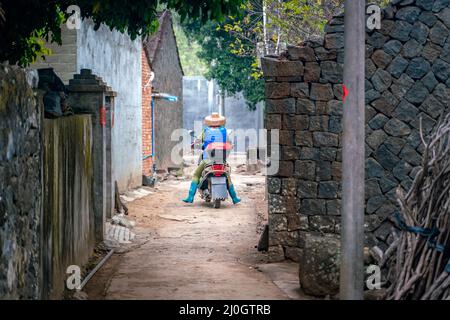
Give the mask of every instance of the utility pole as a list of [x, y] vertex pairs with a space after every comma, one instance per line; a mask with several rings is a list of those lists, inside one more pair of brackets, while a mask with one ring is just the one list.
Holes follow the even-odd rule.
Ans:
[[264, 48], [264, 52], [263, 56], [269, 54], [269, 45], [267, 27], [267, 5], [266, 1], [268, 0], [263, 0], [262, 4], [263, 8], [263, 36]]
[[221, 116], [225, 116], [225, 92], [222, 90], [220, 90], [219, 97], [219, 113]]
[[340, 300], [363, 300], [364, 276], [363, 251], [364, 241], [364, 185], [365, 172], [364, 168], [365, 158], [365, 1], [357, 0], [345, 0], [344, 53], [344, 73], [343, 78], [344, 84], [348, 90], [348, 94], [343, 104], [343, 146], [342, 169], [343, 173], [342, 188], [342, 215], [340, 285]]

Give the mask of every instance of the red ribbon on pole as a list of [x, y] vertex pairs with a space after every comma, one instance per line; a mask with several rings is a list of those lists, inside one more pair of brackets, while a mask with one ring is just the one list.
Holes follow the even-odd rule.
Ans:
[[343, 102], [345, 102], [346, 96], [347, 98], [349, 92], [348, 91], [347, 87], [343, 84], [342, 86], [343, 88]]
[[103, 127], [107, 126], [106, 125], [106, 110], [105, 106], [101, 106], [99, 110], [100, 121], [100, 125]]

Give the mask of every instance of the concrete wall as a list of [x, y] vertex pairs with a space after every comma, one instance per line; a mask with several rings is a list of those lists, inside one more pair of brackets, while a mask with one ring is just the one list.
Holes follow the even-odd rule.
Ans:
[[67, 267], [71, 265], [83, 266], [87, 263], [95, 244], [94, 214], [92, 204], [92, 181], [93, 177], [92, 158], [92, 124], [90, 115], [78, 115], [53, 120], [45, 119], [43, 143], [44, 147], [44, 208], [42, 222], [42, 243], [40, 248], [42, 255], [42, 298], [60, 298], [64, 291]]
[[77, 30], [69, 30], [64, 23], [61, 29], [61, 36], [62, 44], [61, 46], [55, 43], [46, 43], [45, 46], [51, 50], [52, 54], [48, 56], [44, 59], [40, 58], [37, 59], [36, 63], [32, 64], [30, 68], [47, 68], [52, 67], [66, 85], [77, 71]]
[[[365, 227], [366, 246], [378, 246], [384, 250], [391, 241], [390, 232], [392, 215], [397, 209], [395, 190], [398, 186], [408, 190], [420, 164], [423, 148], [419, 134], [419, 119], [422, 118], [425, 136], [434, 128], [441, 113], [450, 113], [450, 47], [449, 26], [450, 3], [443, 1], [394, 1], [382, 11], [381, 30], [367, 31], [366, 42], [366, 219]], [[323, 42], [309, 42], [303, 47], [290, 47], [281, 58], [263, 58], [262, 64], [266, 82], [267, 129], [280, 129], [281, 161], [279, 174], [268, 178], [270, 235], [271, 253], [273, 259], [290, 258], [296, 260], [303, 257], [312, 261], [305, 251], [305, 242], [314, 235], [331, 234], [330, 243], [339, 237], [340, 225], [342, 118], [343, 16], [336, 16], [326, 26], [326, 34]], [[320, 241], [321, 247], [327, 247], [326, 241]]]
[[42, 149], [41, 145], [42, 127], [42, 108], [32, 90], [26, 82], [24, 72], [18, 68], [0, 65], [0, 299], [34, 299], [40, 296], [40, 255], [39, 246], [41, 233], [40, 228], [42, 209]]
[[165, 170], [171, 167], [177, 167], [171, 160], [171, 153], [172, 149], [177, 143], [177, 141], [171, 141], [171, 135], [173, 131], [183, 127], [183, 85], [182, 80], [183, 74], [179, 62], [177, 46], [173, 31], [172, 25], [168, 28], [163, 28], [161, 37], [162, 41], [152, 61], [151, 67], [156, 76], [153, 82], [154, 92], [167, 93], [178, 97], [178, 102], [172, 102], [155, 98], [155, 110], [154, 147], [155, 154], [153, 158], [158, 170]]
[[128, 35], [115, 31], [110, 31], [108, 27], [103, 25], [95, 32], [92, 21], [83, 21], [77, 37], [77, 72], [84, 68], [91, 69], [93, 74], [99, 75], [118, 94], [115, 100], [114, 123], [112, 134], [113, 164], [113, 178], [118, 181], [119, 189], [123, 190], [141, 185], [142, 179], [142, 122], [141, 97], [142, 93], [141, 82], [141, 54], [142, 46], [140, 38], [132, 41]]
[[183, 128], [190, 130], [194, 129], [194, 122], [197, 121], [203, 122], [204, 117], [212, 112], [218, 112], [218, 105], [217, 100], [218, 90], [217, 86], [213, 81], [209, 81], [201, 76], [185, 76], [183, 79]]

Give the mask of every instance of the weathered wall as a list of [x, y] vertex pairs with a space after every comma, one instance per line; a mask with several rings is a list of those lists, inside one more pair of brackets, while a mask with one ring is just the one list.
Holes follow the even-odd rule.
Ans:
[[152, 71], [156, 74], [153, 82], [154, 92], [166, 93], [178, 97], [178, 101], [174, 102], [158, 99], [154, 99], [155, 110], [154, 147], [155, 154], [153, 160], [158, 170], [165, 170], [170, 167], [179, 167], [171, 161], [171, 156], [172, 148], [179, 142], [171, 140], [172, 131], [183, 128], [183, 83], [182, 85], [183, 72], [179, 63], [178, 52], [176, 41], [171, 23], [170, 26], [162, 29], [161, 42], [151, 64]]
[[105, 219], [110, 218], [114, 212], [114, 206], [113, 202], [114, 194], [114, 184], [112, 174], [112, 141], [111, 137], [112, 119], [114, 107], [114, 98], [116, 94], [101, 78], [93, 74], [91, 70], [87, 69], [82, 69], [80, 74], [75, 75], [73, 80], [71, 79], [67, 88], [69, 92], [69, 103], [76, 114], [90, 114], [92, 118], [92, 146], [93, 150], [92, 154], [93, 168], [93, 204], [95, 219], [96, 238], [99, 241], [103, 240]]
[[26, 76], [22, 69], [2, 65], [0, 69], [0, 298], [15, 299], [60, 298], [64, 288], [65, 270], [70, 265], [77, 265], [81, 267], [87, 262], [95, 243], [95, 222], [92, 197], [93, 193], [92, 124], [91, 115], [79, 115], [51, 120], [43, 118], [42, 94], [35, 93], [26, 81]]
[[[263, 58], [262, 62], [266, 83], [267, 129], [280, 129], [281, 161], [279, 174], [268, 178], [270, 235], [270, 253], [273, 260], [288, 258], [296, 260], [304, 254], [306, 263], [310, 253], [327, 247], [325, 241], [315, 241], [320, 245], [305, 253], [305, 243], [317, 235], [326, 234], [337, 235], [329, 240], [334, 243], [340, 232], [341, 167], [341, 145], [343, 34], [343, 16], [337, 16], [328, 23], [323, 43], [308, 43], [303, 47], [291, 47], [281, 58]], [[422, 118], [425, 135], [435, 126], [441, 112], [448, 113], [450, 106], [450, 5], [448, 0], [395, 1], [382, 11], [381, 30], [369, 31], [366, 38], [366, 190], [366, 245], [370, 247], [376, 245], [384, 249], [391, 240], [388, 236], [391, 227], [390, 218], [396, 210], [395, 190], [399, 185], [405, 189], [409, 188], [420, 161], [423, 148], [419, 134], [419, 119]]]
[[37, 69], [52, 67], [66, 85], [77, 71], [77, 30], [69, 30], [64, 23], [61, 27], [61, 39], [62, 43], [60, 46], [56, 43], [45, 43], [45, 47], [51, 49], [51, 55], [47, 56], [44, 61], [42, 58], [38, 58], [36, 62], [30, 66]]
[[141, 54], [142, 46], [140, 38], [132, 41], [128, 35], [115, 31], [110, 31], [108, 27], [103, 25], [95, 32], [93, 28], [94, 24], [89, 20], [84, 20], [81, 28], [77, 34], [77, 72], [84, 68], [91, 69], [94, 74], [101, 76], [106, 83], [114, 89], [118, 94], [115, 100], [114, 121], [114, 126], [112, 131], [113, 173], [114, 180], [118, 180], [119, 190], [140, 186], [142, 182], [142, 114], [141, 105], [142, 101], [141, 74]]
[[43, 298], [59, 298], [64, 290], [64, 280], [66, 276], [66, 270], [69, 265], [83, 266], [88, 260], [95, 244], [94, 223], [94, 215], [92, 207], [92, 130], [91, 115], [77, 115], [53, 120], [45, 119], [44, 124], [44, 211], [42, 222], [43, 243], [41, 248], [43, 265]]
[[39, 297], [40, 259], [39, 253], [40, 231], [40, 226], [42, 211], [42, 176], [41, 165], [42, 107], [39, 107], [38, 100], [29, 86], [26, 82], [24, 72], [18, 68], [0, 65], [0, 299], [34, 299]]
[[42, 227], [43, 241], [41, 246], [42, 258], [42, 298], [60, 298], [64, 290], [67, 266], [76, 265], [81, 267], [87, 263], [95, 244], [94, 214], [92, 204], [92, 124], [90, 115], [77, 115], [53, 120], [44, 119], [44, 211], [42, 221]]

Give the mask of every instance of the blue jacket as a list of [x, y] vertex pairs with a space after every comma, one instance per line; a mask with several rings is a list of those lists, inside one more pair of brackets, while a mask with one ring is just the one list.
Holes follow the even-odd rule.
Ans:
[[227, 131], [225, 127], [221, 126], [222, 127], [206, 127], [204, 130], [202, 139], [203, 141], [202, 150], [204, 150], [203, 155], [203, 159], [207, 159], [208, 158], [208, 154], [206, 151], [207, 146], [211, 143], [216, 142], [226, 143], [227, 141]]

